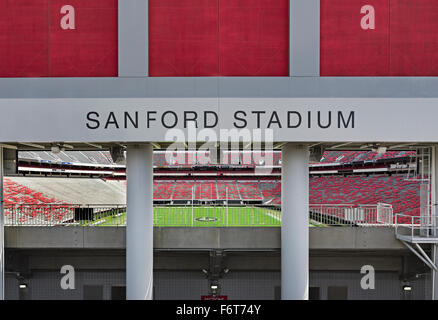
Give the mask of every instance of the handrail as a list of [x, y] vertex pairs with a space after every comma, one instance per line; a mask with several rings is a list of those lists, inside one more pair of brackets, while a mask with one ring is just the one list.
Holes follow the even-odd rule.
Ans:
[[[414, 237], [429, 238], [436, 238], [438, 235], [438, 216], [432, 215], [422, 215], [414, 216], [400, 213], [396, 214], [395, 225], [395, 229], [396, 235], [401, 236], [406, 236], [406, 234], [399, 233], [399, 229], [406, 228], [410, 230], [410, 236], [412, 240]], [[401, 223], [400, 220], [407, 220], [407, 223]], [[398, 219], [403, 218], [405, 219]]]

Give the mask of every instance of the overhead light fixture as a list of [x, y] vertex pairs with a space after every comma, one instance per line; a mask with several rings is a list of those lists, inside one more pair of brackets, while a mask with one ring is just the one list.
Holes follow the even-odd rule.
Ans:
[[26, 289], [27, 288], [27, 284], [21, 283], [20, 285], [19, 283], [19, 288], [22, 289]]
[[126, 160], [125, 151], [123, 147], [119, 146], [112, 146], [109, 151], [112, 159], [114, 163], [122, 165], [126, 164]]
[[216, 285], [211, 285], [211, 290], [217, 290], [218, 288], [218, 286]]
[[407, 292], [412, 291], [412, 287], [409, 285], [404, 285], [403, 288], [404, 291], [409, 291]]

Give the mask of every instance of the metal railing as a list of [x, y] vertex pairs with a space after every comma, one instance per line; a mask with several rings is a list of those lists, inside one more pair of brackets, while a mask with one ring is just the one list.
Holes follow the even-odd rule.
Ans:
[[364, 227], [368, 226], [372, 227], [379, 226], [394, 226], [393, 209], [391, 205], [383, 203], [379, 203], [374, 205], [366, 204], [367, 205], [353, 204], [310, 204], [309, 207], [311, 223], [318, 225], [333, 226], [359, 226]]
[[[153, 217], [154, 225], [166, 227], [173, 226], [199, 227], [256, 226], [281, 226], [281, 206], [269, 205], [210, 204], [206, 205], [189, 203], [180, 205], [155, 205]], [[80, 205], [58, 204], [41, 204], [37, 205], [4, 205], [5, 225], [12, 226], [126, 226], [127, 220], [125, 205]], [[330, 204], [309, 204], [310, 226], [394, 226], [394, 219], [392, 205], [379, 203], [374, 205]]]
[[[281, 211], [279, 206], [246, 206], [234, 205], [230, 206], [222, 205], [205, 206], [186, 204], [188, 205], [160, 206], [154, 206], [154, 212], [153, 216], [154, 226], [167, 227], [173, 226], [202, 227], [252, 226], [250, 227], [264, 226], [269, 227], [281, 225]], [[127, 219], [126, 212], [126, 206], [114, 205], [70, 205], [49, 204], [45, 205], [5, 205], [4, 209], [5, 219], [5, 225], [11, 226], [126, 226]]]
[[126, 211], [126, 206], [118, 205], [88, 205], [56, 204], [40, 204], [36, 205], [20, 204], [18, 205], [4, 205], [4, 221], [5, 225], [16, 226], [44, 226], [67, 225], [90, 225], [97, 224], [103, 219], [114, 218]]
[[395, 232], [397, 236], [408, 237], [412, 240], [416, 238], [431, 239], [433, 238], [438, 239], [438, 216], [432, 215], [426, 215], [414, 216], [403, 214], [397, 214], [395, 221]]

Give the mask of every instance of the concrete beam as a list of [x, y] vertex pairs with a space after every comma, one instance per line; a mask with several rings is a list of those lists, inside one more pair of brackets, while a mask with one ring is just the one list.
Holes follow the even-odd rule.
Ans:
[[[172, 227], [154, 227], [154, 249], [159, 250], [175, 249], [180, 250], [208, 250], [212, 249], [235, 250], [280, 250], [280, 228], [268, 227], [249, 228], [245, 227], [211, 228], [202, 227], [198, 228]], [[18, 249], [124, 249], [126, 245], [125, 236], [126, 232], [124, 227], [5, 227], [5, 248]], [[318, 228], [309, 228], [309, 238], [310, 250], [407, 250], [399, 240], [395, 239], [393, 228], [360, 228], [336, 227]]]
[[319, 228], [310, 228], [310, 249], [353, 250], [406, 250], [406, 248], [400, 241], [395, 238], [395, 232], [393, 228], [368, 228], [346, 227], [323, 227]]
[[[125, 250], [89, 249], [54, 249], [50, 250], [44, 249], [6, 249], [7, 269], [25, 274], [35, 270], [60, 270], [63, 265], [72, 265], [78, 270], [113, 270], [125, 271], [126, 262]], [[410, 252], [394, 250], [373, 252], [363, 251], [320, 251], [310, 250], [309, 271], [350, 271], [359, 272], [362, 266], [369, 264], [373, 266], [376, 271], [396, 272], [413, 276], [420, 273], [424, 273], [424, 264]], [[154, 252], [154, 271], [174, 271], [191, 270], [201, 272], [202, 269], [210, 269], [210, 251], [159, 250]], [[280, 272], [281, 267], [279, 250], [275, 251], [224, 251], [225, 255], [223, 265], [233, 271], [269, 271]]]
[[290, 0], [290, 30], [289, 34], [290, 40], [290, 64], [289, 68], [290, 72], [290, 76], [295, 77], [319, 77], [320, 57], [320, 0]]

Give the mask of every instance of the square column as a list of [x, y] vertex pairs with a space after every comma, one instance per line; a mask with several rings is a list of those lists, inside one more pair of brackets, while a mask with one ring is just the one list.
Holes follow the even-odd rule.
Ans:
[[[438, 211], [437, 203], [438, 199], [438, 160], [438, 145], [433, 147], [432, 148], [432, 161], [431, 170], [432, 168], [431, 177], [432, 181], [431, 185], [432, 199], [432, 210], [431, 214], [433, 215], [434, 219], [433, 223], [436, 229], [438, 227], [438, 223], [437, 219]], [[432, 300], [438, 300], [438, 272], [432, 269], [431, 268], [432, 278]], [[438, 265], [438, 244], [434, 243], [431, 247], [432, 259], [435, 265]], [[435, 237], [437, 236], [438, 230], [433, 228], [432, 232]]]
[[151, 300], [153, 291], [153, 147], [149, 144], [144, 144], [140, 145], [129, 145], [127, 149], [127, 163], [126, 167], [127, 175], [127, 216], [126, 239], [126, 292], [127, 300]]
[[308, 300], [309, 267], [309, 163], [309, 149], [307, 145], [288, 143], [282, 148], [282, 216], [281, 239], [281, 294], [283, 300]]

